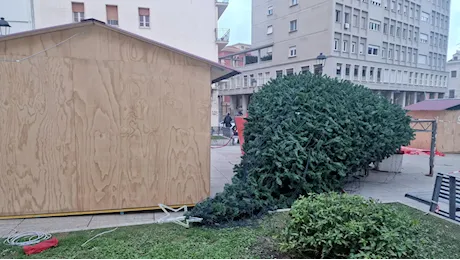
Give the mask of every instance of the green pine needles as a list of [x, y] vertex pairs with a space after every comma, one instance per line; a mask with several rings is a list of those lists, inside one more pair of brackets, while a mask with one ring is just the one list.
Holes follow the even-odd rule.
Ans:
[[288, 207], [301, 195], [334, 191], [340, 191], [347, 176], [367, 167], [370, 163], [380, 161], [394, 153], [400, 146], [408, 144], [413, 138], [413, 131], [410, 126], [410, 119], [402, 108], [389, 102], [365, 87], [349, 82], [311, 74], [300, 74], [275, 79], [266, 84], [261, 90], [253, 95], [249, 109], [249, 115], [244, 131], [245, 142], [243, 148], [245, 152], [239, 165], [235, 166], [235, 175], [231, 184], [227, 185], [223, 192], [196, 205], [189, 215], [204, 218], [203, 224], [209, 225], [244, 219], [263, 214], [270, 210]]

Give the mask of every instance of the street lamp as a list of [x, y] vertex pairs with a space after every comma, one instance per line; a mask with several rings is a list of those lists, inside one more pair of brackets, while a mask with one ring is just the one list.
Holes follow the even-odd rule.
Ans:
[[325, 67], [327, 56], [322, 53], [321, 53], [317, 56], [316, 60], [317, 62], [317, 66], [315, 66], [315, 74], [322, 74], [323, 70], [324, 65]]
[[0, 19], [0, 35], [5, 35], [9, 34], [10, 30], [10, 26], [11, 27], [7, 21], [2, 17]]

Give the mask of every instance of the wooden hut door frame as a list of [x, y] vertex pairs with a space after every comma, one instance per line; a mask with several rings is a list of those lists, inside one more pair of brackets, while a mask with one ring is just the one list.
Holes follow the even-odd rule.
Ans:
[[430, 158], [429, 159], [429, 173], [425, 176], [433, 177], [434, 162], [436, 145], [437, 125], [437, 120], [435, 119], [419, 119], [417, 120], [411, 120], [411, 126], [415, 132], [431, 132]]

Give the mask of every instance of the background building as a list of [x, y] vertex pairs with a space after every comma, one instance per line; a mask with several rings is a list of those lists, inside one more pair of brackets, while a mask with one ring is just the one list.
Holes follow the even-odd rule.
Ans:
[[[260, 87], [270, 79], [278, 76], [309, 71], [318, 73], [322, 72], [330, 76], [350, 80], [379, 92], [393, 102], [404, 106], [428, 99], [443, 97], [447, 84], [446, 61], [449, 27], [450, 0], [433, 1], [423, 0], [290, 0], [283, 1], [264, 0], [252, 0], [252, 49], [247, 51], [245, 66], [238, 69], [244, 73], [219, 85], [221, 95], [247, 96]], [[317, 58], [320, 53], [326, 54], [327, 59], [324, 67], [318, 63]], [[221, 59], [233, 59], [232, 54]]]
[[460, 98], [460, 51], [457, 51], [453, 56], [453, 58], [447, 62], [447, 66], [446, 67], [449, 74], [448, 89], [446, 95], [446, 97], [451, 98]]
[[[218, 61], [218, 52], [228, 45], [230, 33], [229, 29], [223, 28], [218, 28], [218, 20], [229, 5], [229, 0], [170, 1], [166, 0], [157, 1], [145, 0], [27, 0], [0, 0], [1, 7], [0, 12], [0, 17], [4, 17], [11, 25], [11, 33], [77, 22], [87, 18], [93, 18], [122, 29], [185, 51], [212, 61]], [[211, 111], [212, 117], [211, 126], [218, 126], [218, 99], [215, 85], [211, 92]]]

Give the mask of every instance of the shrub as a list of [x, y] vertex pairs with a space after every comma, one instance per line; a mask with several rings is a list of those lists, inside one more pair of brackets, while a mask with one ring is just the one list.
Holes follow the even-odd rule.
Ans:
[[419, 258], [422, 247], [428, 244], [421, 237], [418, 223], [411, 219], [408, 215], [398, 212], [389, 206], [372, 200], [368, 200], [356, 195], [340, 195], [336, 193], [324, 193], [317, 195], [312, 194], [308, 197], [302, 197], [294, 203], [290, 213], [291, 219], [283, 233], [281, 247], [285, 251], [297, 257], [333, 258]]
[[372, 162], [379, 161], [393, 154], [400, 146], [408, 144], [413, 137], [413, 132], [410, 126], [410, 119], [399, 106], [389, 103], [386, 99], [374, 94], [371, 90], [347, 81], [342, 81], [308, 73], [279, 78], [271, 81], [252, 97], [244, 133], [245, 142], [243, 148], [245, 153], [240, 164], [235, 167], [235, 175], [231, 185], [227, 185], [222, 193], [197, 205], [189, 214], [205, 219], [203, 224], [213, 224], [242, 219], [262, 214], [271, 209], [289, 207], [302, 194], [327, 192], [340, 190], [347, 176], [367, 167]]

